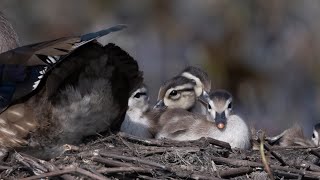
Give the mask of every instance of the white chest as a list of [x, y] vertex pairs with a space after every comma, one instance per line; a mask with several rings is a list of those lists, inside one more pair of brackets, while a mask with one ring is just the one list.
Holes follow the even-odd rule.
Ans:
[[132, 110], [128, 110], [124, 121], [121, 126], [121, 128], [120, 130], [124, 132], [135, 136], [147, 138], [152, 138], [152, 136], [149, 131], [150, 123], [150, 122], [146, 116], [140, 111], [130, 109]]

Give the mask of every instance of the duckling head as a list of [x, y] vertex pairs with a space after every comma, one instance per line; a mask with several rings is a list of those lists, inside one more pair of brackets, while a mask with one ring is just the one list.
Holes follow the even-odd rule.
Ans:
[[232, 95], [228, 92], [224, 90], [217, 90], [215, 91], [214, 91], [209, 94], [210, 100], [207, 105], [207, 118], [210, 120], [215, 122], [216, 126], [220, 129], [224, 129], [225, 125], [227, 124], [227, 120], [229, 117], [232, 110]]
[[197, 93], [196, 95], [195, 88], [196, 84], [195, 81], [181, 76], [177, 76], [173, 78], [164, 83], [161, 87], [159, 91], [157, 104], [154, 107], [154, 109], [175, 108], [189, 109], [193, 107], [195, 104], [197, 97]]
[[203, 93], [209, 94], [207, 93], [211, 91], [211, 81], [209, 78], [207, 73], [201, 69], [197, 67], [193, 66], [188, 66], [181, 72], [180, 76], [186, 77], [186, 78], [194, 80], [196, 84], [196, 87], [195, 87], [198, 98], [201, 94], [203, 90], [204, 91]]
[[146, 112], [149, 108], [149, 97], [147, 88], [143, 84], [143, 86], [134, 91], [129, 98], [128, 103], [128, 110], [135, 109], [139, 109], [143, 112]]
[[311, 138], [313, 142], [317, 147], [318, 145], [319, 147], [320, 143], [319, 139], [320, 141], [319, 137], [320, 127], [320, 123], [319, 123], [314, 126], [312, 138]]

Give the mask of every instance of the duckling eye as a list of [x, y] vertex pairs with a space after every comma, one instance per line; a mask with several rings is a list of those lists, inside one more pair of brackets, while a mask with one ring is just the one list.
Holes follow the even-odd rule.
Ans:
[[312, 137], [313, 138], [315, 138], [315, 134], [313, 132]]
[[143, 92], [139, 93], [139, 92], [135, 94], [134, 97], [135, 98], [139, 98], [144, 95], [146, 95], [146, 93], [141, 93]]
[[211, 110], [212, 108], [210, 104], [207, 105], [208, 110]]
[[232, 103], [230, 102], [228, 106], [228, 109], [232, 109]]
[[170, 93], [170, 96], [175, 96], [179, 93], [175, 90], [172, 90]]

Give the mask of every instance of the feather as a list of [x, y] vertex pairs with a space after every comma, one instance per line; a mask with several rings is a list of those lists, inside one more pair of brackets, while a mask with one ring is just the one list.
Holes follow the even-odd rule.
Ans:
[[[2, 112], [11, 104], [28, 95], [38, 88], [42, 81], [51, 70], [68, 56], [76, 49], [84, 45], [110, 33], [124, 29], [126, 25], [119, 25], [96, 32], [74, 37], [66, 37], [25, 46], [19, 47], [1, 54], [0, 55], [0, 90], [3, 85], [5, 90], [1, 91], [0, 95], [3, 99], [0, 105], [0, 112]], [[8, 84], [10, 84], [10, 90], [8, 90]]]

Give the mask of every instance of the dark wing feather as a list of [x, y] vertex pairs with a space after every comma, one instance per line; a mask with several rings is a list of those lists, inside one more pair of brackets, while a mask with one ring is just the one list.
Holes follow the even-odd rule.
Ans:
[[[0, 74], [0, 87], [5, 89], [1, 95], [6, 99], [2, 102], [2, 106], [5, 107], [9, 106], [11, 102], [19, 99], [29, 94], [37, 88], [48, 72], [75, 50], [80, 47], [86, 44], [110, 33], [121, 30], [127, 26], [124, 25], [119, 25], [96, 32], [77, 37], [66, 37], [25, 46], [19, 47], [1, 54], [0, 55], [0, 65], [2, 68]], [[15, 88], [8, 90], [8, 83]], [[0, 113], [5, 109], [0, 107]], [[21, 74], [16, 77], [15, 73]], [[7, 73], [9, 68], [11, 73]], [[18, 80], [17, 77], [22, 78]]]

